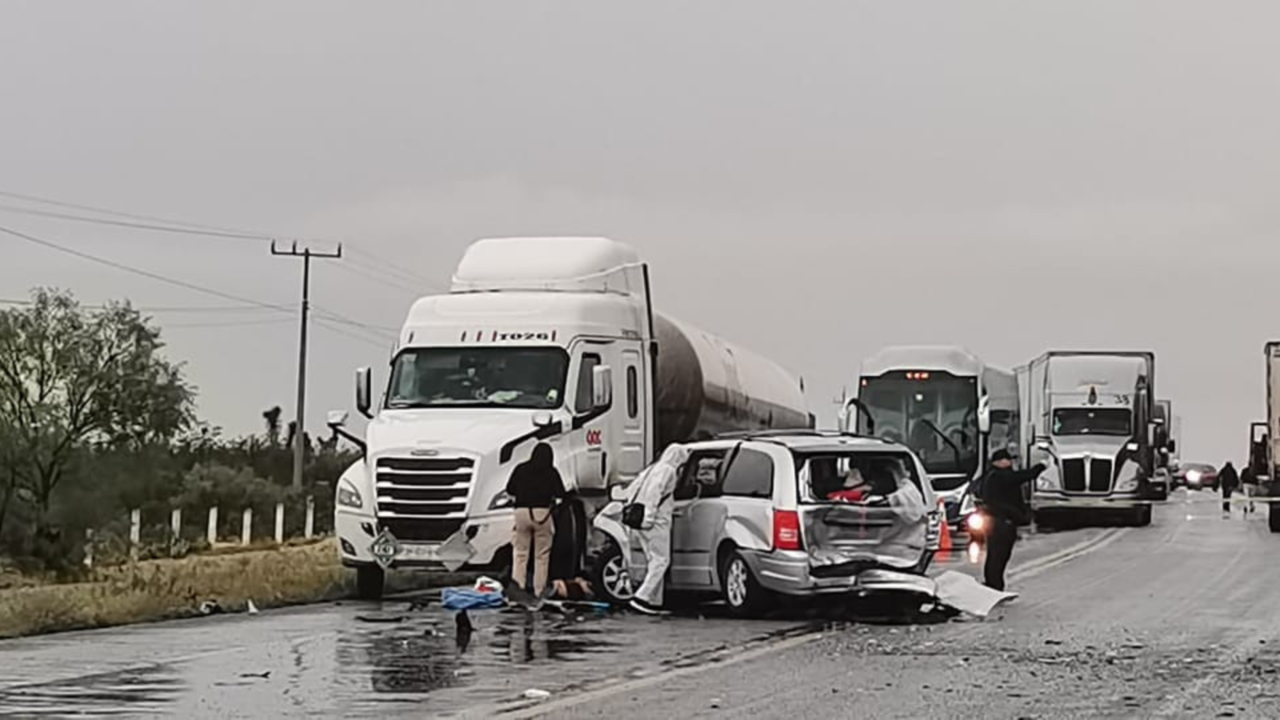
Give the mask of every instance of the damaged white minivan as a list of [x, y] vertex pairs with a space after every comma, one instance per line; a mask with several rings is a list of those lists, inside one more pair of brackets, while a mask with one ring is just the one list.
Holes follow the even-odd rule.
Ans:
[[[734, 615], [750, 616], [765, 610], [779, 598], [845, 593], [863, 595], [881, 591], [933, 592], [935, 586], [924, 574], [938, 548], [943, 512], [918, 458], [902, 445], [844, 433], [800, 430], [745, 433], [689, 444], [690, 457], [677, 482], [672, 533], [672, 556], [666, 588], [674, 591], [719, 594]], [[607, 537], [596, 559], [596, 586], [608, 599], [625, 602], [644, 575], [645, 558], [621, 521], [622, 504], [614, 501], [597, 515], [593, 525]]]

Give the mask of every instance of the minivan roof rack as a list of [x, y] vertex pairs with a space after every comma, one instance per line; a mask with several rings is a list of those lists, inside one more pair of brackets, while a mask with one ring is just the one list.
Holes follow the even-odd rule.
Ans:
[[882, 438], [837, 430], [822, 430], [811, 428], [796, 428], [792, 429], [772, 428], [768, 429], [724, 432], [716, 434], [714, 439], [763, 439], [790, 436], [813, 437], [846, 437], [873, 440], [881, 442], [887, 442]]

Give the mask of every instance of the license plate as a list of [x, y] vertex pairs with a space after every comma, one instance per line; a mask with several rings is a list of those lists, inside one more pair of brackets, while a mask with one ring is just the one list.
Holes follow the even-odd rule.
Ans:
[[439, 556], [439, 545], [431, 545], [403, 543], [400, 548], [398, 559], [433, 561], [437, 560]]

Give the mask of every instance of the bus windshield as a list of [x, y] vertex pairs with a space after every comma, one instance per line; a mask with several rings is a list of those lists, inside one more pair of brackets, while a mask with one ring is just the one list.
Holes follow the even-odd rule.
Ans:
[[562, 405], [569, 359], [564, 349], [552, 347], [491, 347], [487, 348], [409, 348], [399, 354], [393, 364], [386, 405], [388, 409], [436, 407], [496, 407], [538, 409], [556, 409]]
[[858, 423], [859, 432], [878, 436], [907, 446], [919, 456], [930, 475], [956, 474], [970, 476], [977, 470], [979, 461], [977, 415], [978, 395], [976, 378], [955, 376], [941, 372], [900, 372], [862, 379], [859, 396], [874, 420], [874, 433], [869, 432], [867, 418], [859, 414]]

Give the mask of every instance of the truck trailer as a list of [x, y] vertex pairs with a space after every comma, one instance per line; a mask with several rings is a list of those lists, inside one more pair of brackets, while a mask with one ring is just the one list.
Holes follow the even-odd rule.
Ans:
[[1148, 525], [1151, 520], [1151, 503], [1158, 495], [1151, 485], [1158, 466], [1158, 449], [1167, 445], [1167, 432], [1155, 409], [1155, 353], [1107, 351], [1096, 352], [1050, 351], [1018, 370], [1023, 402], [1022, 416], [1028, 427], [1024, 436], [1028, 464], [1044, 463], [1048, 469], [1037, 479], [1032, 495], [1032, 507], [1038, 523], [1049, 523], [1057, 516], [1099, 510], [1123, 512], [1134, 525]]
[[363, 456], [343, 473], [336, 487], [335, 525], [343, 564], [357, 569], [359, 594], [369, 599], [381, 595], [385, 570], [394, 567], [502, 567], [509, 563], [513, 507], [504, 487], [515, 465], [527, 459], [536, 442], [551, 444], [560, 476], [591, 513], [608, 502], [611, 491], [628, 483], [669, 444], [708, 438], [727, 431], [814, 427], [799, 379], [768, 359], [653, 310], [648, 267], [631, 247], [611, 239], [594, 237], [488, 238], [471, 244], [460, 261], [449, 293], [421, 298], [413, 304], [400, 332], [385, 391], [375, 402], [369, 368], [357, 370], [356, 406], [369, 420], [363, 439], [343, 429], [345, 412], [331, 413], [330, 425], [360, 446]]

